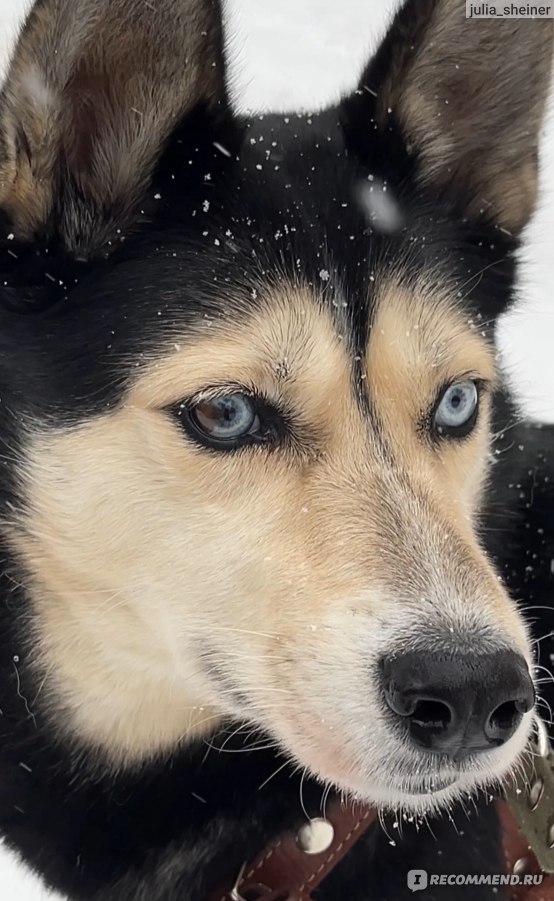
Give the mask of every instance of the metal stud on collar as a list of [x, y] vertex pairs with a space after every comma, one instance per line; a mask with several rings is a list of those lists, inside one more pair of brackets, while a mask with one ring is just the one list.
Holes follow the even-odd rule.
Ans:
[[525, 857], [521, 857], [516, 860], [511, 871], [516, 875], [520, 876], [525, 875], [528, 871], [530, 866], [530, 862], [529, 858]]
[[535, 718], [535, 725], [537, 732], [537, 751], [541, 757], [546, 758], [552, 753], [547, 729], [545, 724], [541, 717], [537, 716]]
[[538, 806], [542, 798], [544, 791], [544, 781], [539, 777], [530, 787], [528, 794], [529, 806], [531, 811], [534, 811]]
[[297, 834], [296, 839], [297, 843], [303, 852], [309, 855], [322, 853], [330, 847], [334, 838], [334, 830], [333, 826], [327, 819], [321, 818], [314, 818], [307, 823], [301, 826]]

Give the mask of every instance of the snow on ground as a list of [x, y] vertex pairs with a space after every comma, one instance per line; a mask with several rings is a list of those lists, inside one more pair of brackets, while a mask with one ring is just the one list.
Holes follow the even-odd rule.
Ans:
[[[314, 109], [331, 101], [354, 85], [365, 60], [383, 32], [386, 22], [397, 3], [393, 0], [227, 0], [227, 27], [231, 52], [231, 75], [235, 102], [243, 109]], [[554, 106], [553, 102], [543, 144], [542, 203], [528, 232], [524, 271], [521, 280], [521, 301], [517, 310], [505, 318], [501, 330], [501, 347], [506, 364], [513, 375], [514, 383], [529, 415], [554, 421], [554, 297], [554, 177]], [[53, 901], [58, 897], [44, 891], [35, 879], [0, 847], [0, 897], [9, 901]], [[0, 0], [0, 67], [4, 63], [19, 23], [31, 0]]]

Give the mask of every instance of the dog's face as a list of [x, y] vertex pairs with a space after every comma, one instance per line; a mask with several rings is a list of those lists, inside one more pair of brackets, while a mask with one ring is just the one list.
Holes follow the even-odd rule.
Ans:
[[[498, 382], [492, 338], [495, 318], [510, 300], [515, 239], [533, 206], [537, 139], [553, 41], [548, 22], [465, 22], [462, 3], [408, 3], [353, 97], [320, 116], [243, 124], [234, 120], [225, 103], [217, 11], [210, 2], [163, 3], [164, 28], [148, 4], [106, 3], [106, 19], [91, 15], [92, 2], [38, 4], [20, 42], [3, 100], [2, 202], [6, 224], [1, 378], [4, 434], [14, 458], [4, 490], [8, 504], [3, 526], [15, 576], [27, 586], [27, 663], [40, 683], [44, 712], [60, 733], [101, 751], [120, 766], [210, 733], [228, 716], [260, 726], [314, 774], [374, 802], [430, 808], [507, 772], [527, 741], [532, 719], [531, 652], [523, 622], [480, 545], [479, 516], [491, 453], [491, 403]], [[127, 56], [119, 51], [122, 24], [130, 46]]]

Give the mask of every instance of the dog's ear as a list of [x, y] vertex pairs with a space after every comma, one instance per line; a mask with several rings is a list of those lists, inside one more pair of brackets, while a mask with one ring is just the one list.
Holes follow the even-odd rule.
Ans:
[[224, 81], [222, 30], [219, 0], [37, 0], [19, 38], [0, 100], [0, 205], [17, 239], [29, 240], [47, 228], [55, 231], [70, 252], [86, 258], [97, 251], [117, 226], [124, 226], [134, 211], [170, 134], [191, 110], [201, 108], [216, 118], [227, 105]]
[[412, 159], [419, 184], [434, 185], [446, 200], [450, 199], [471, 216], [486, 210], [498, 225], [516, 233], [526, 223], [533, 209], [536, 194], [538, 141], [549, 84], [553, 50], [553, 21], [549, 19], [466, 19], [466, 0], [408, 0], [397, 14], [385, 39], [363, 75], [358, 92], [343, 104], [342, 111], [347, 137], [361, 155], [371, 160], [371, 145], [377, 134], [399, 134], [405, 151]]

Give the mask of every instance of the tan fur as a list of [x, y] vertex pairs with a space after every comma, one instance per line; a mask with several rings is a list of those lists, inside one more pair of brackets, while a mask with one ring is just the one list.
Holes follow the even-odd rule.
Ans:
[[[114, 763], [131, 762], [211, 729], [223, 714], [236, 712], [232, 696], [214, 681], [207, 664], [213, 660], [251, 705], [241, 713], [268, 729], [315, 771], [352, 788], [353, 772], [360, 780], [360, 740], [354, 733], [370, 714], [377, 725], [380, 716], [364, 686], [367, 666], [388, 638], [405, 639], [424, 619], [464, 641], [478, 628], [528, 654], [524, 627], [477, 544], [471, 523], [488, 447], [487, 404], [477, 433], [458, 448], [433, 445], [417, 432], [417, 420], [444, 381], [468, 374], [494, 380], [494, 355], [478, 331], [421, 285], [411, 291], [390, 282], [384, 285], [367, 352], [364, 390], [384, 432], [378, 437], [357, 400], [352, 357], [330, 315], [306, 289], [274, 290], [269, 307], [237, 324], [211, 324], [187, 341], [177, 334], [148, 362], [118, 409], [69, 430], [31, 436], [25, 474], [30, 511], [11, 536], [28, 572], [37, 618], [35, 634], [45, 686], [55, 717], [79, 741], [99, 747]], [[210, 454], [187, 439], [163, 407], [225, 382], [250, 386], [287, 407], [295, 423], [297, 442], [292, 448], [251, 448], [237, 454]]]
[[505, 19], [466, 20], [464, 0], [443, 0], [433, 4], [423, 0], [420, 15], [409, 22], [403, 40], [395, 46], [387, 80], [378, 98], [380, 121], [385, 124], [392, 109], [403, 125], [411, 143], [422, 154], [422, 180], [437, 182], [447, 189], [454, 184], [459, 198], [465, 187], [470, 214], [484, 210], [495, 215], [502, 226], [513, 231], [519, 231], [531, 214], [536, 197], [538, 139], [550, 82], [554, 44], [554, 24], [553, 20]]
[[[422, 283], [409, 290], [401, 290], [394, 284], [384, 287], [378, 315], [371, 334], [368, 359], [368, 385], [372, 400], [391, 440], [398, 466], [413, 472], [419, 459], [423, 479], [443, 493], [454, 521], [472, 516], [480, 496], [486, 469], [488, 445], [488, 419], [490, 390], [496, 383], [494, 360], [490, 347], [483, 341], [478, 322], [470, 320], [451, 303], [446, 290], [442, 297]], [[438, 388], [463, 378], [470, 377], [485, 379], [490, 386], [483, 398], [484, 413], [479, 426], [469, 442], [443, 442], [433, 454], [422, 454], [420, 424], [428, 406], [434, 401]]]
[[[86, 202], [108, 210], [124, 227], [151, 174], [152, 168], [167, 137], [182, 115], [201, 99], [214, 107], [223, 95], [220, 67], [221, 30], [214, 0], [191, 0], [178, 4], [170, 0], [136, 4], [133, 0], [48, 0], [33, 7], [20, 39], [8, 75], [0, 106], [0, 204], [11, 217], [17, 238], [29, 238], [46, 223], [60, 186], [60, 178], [66, 167]], [[74, 231], [79, 234], [79, 253], [93, 253], [110, 235], [110, 229], [98, 232], [100, 222], [90, 222], [75, 198], [64, 211], [61, 229], [70, 250]]]

